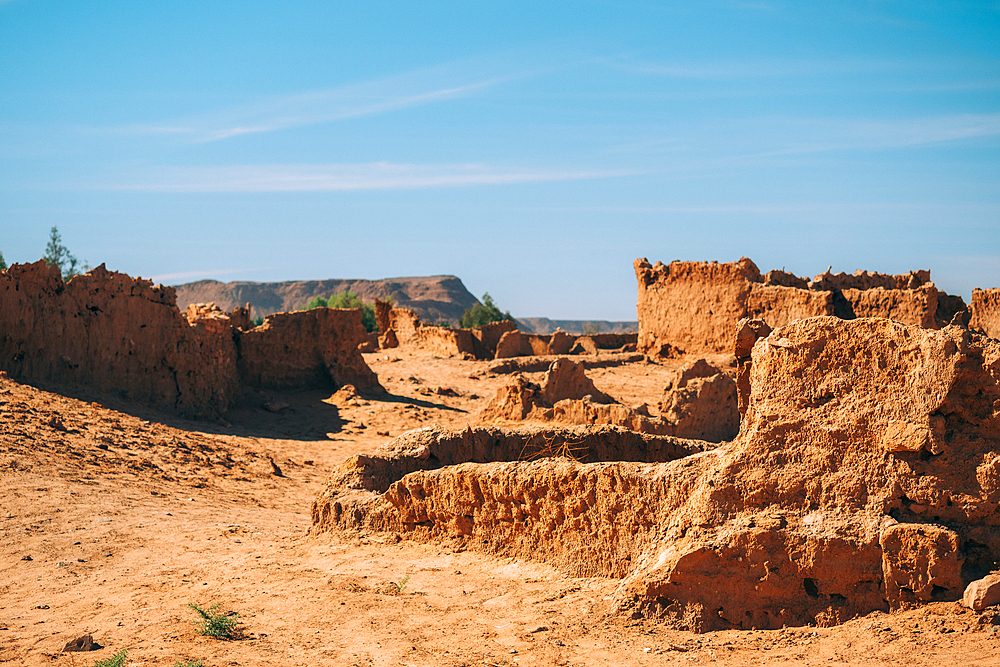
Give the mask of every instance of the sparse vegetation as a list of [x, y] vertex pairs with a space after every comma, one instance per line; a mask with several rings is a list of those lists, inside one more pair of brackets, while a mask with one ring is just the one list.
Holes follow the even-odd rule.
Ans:
[[194, 622], [198, 625], [198, 632], [203, 635], [225, 640], [231, 640], [239, 638], [240, 634], [239, 623], [239, 615], [233, 611], [223, 615], [215, 612], [220, 606], [219, 602], [206, 610], [191, 602], [187, 605], [196, 612], [202, 619]]
[[465, 311], [460, 321], [460, 328], [470, 328], [477, 327], [494, 322], [513, 319], [509, 312], [501, 312], [494, 302], [489, 294], [485, 293], [483, 297], [482, 302]]
[[204, 664], [202, 660], [191, 660], [186, 662], [175, 661], [174, 666], [172, 667], [204, 667]]
[[362, 313], [362, 323], [368, 333], [377, 331], [378, 327], [373, 303], [364, 303], [359, 296], [349, 291], [332, 295], [328, 298], [316, 297], [310, 300], [306, 305], [306, 310], [320, 307], [335, 308], [360, 308]]
[[9, 267], [4, 259], [2, 252], [0, 252], [0, 270], [5, 270]]
[[401, 595], [405, 590], [410, 577], [408, 574], [397, 582], [390, 582], [383, 587], [381, 592], [390, 595]]
[[124, 667], [126, 663], [125, 662], [127, 655], [127, 650], [123, 649], [122, 651], [106, 659], [97, 661], [93, 667]]
[[[53, 226], [50, 231], [50, 238], [46, 247], [46, 251], [43, 257], [47, 264], [57, 266], [60, 270], [65, 281], [78, 274], [77, 266], [79, 262], [75, 256], [69, 252], [68, 248], [62, 244], [61, 236], [56, 226]], [[84, 262], [82, 269], [85, 271], [89, 269], [88, 263]]]

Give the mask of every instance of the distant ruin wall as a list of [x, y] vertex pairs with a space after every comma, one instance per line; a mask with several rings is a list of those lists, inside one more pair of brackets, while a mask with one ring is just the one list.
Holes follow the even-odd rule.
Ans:
[[946, 325], [954, 314], [964, 309], [962, 298], [940, 293], [930, 281], [929, 271], [916, 271], [901, 275], [858, 272], [852, 275], [826, 272], [809, 281], [782, 271], [771, 271], [762, 276], [756, 265], [746, 257], [736, 262], [677, 262], [651, 265], [644, 258], [634, 261], [638, 285], [639, 351], [658, 356], [670, 356], [682, 353], [722, 353], [728, 351], [729, 338], [736, 322], [743, 318], [763, 318], [772, 326], [782, 326], [801, 318], [830, 315], [846, 319], [880, 317], [932, 329]]
[[334, 385], [353, 384], [358, 390], [369, 391], [381, 389], [375, 374], [366, 364], [357, 347], [368, 340], [361, 321], [361, 309], [314, 308], [309, 310], [275, 314], [268, 317], [261, 326], [239, 334], [239, 364], [240, 376], [244, 384], [265, 388], [283, 388], [329, 384]]
[[[191, 417], [216, 417], [227, 411], [241, 384], [266, 383], [266, 379], [310, 376], [302, 367], [307, 363], [323, 370], [335, 383], [349, 382], [359, 387], [377, 388], [378, 382], [357, 351], [356, 333], [362, 332], [357, 311], [329, 311], [324, 315], [292, 314], [281, 322], [315, 319], [326, 324], [311, 328], [311, 335], [328, 337], [333, 342], [313, 342], [310, 360], [298, 360], [293, 348], [302, 345], [308, 326], [291, 327], [298, 337], [288, 335], [289, 328], [265, 323], [265, 333], [241, 330], [249, 315], [242, 307], [228, 314], [212, 306], [192, 306], [183, 315], [177, 308], [173, 289], [98, 267], [65, 283], [57, 269], [41, 261], [0, 270], [0, 368], [16, 379], [39, 380], [117, 393], [130, 400]], [[252, 370], [249, 378], [241, 375], [240, 361], [251, 370], [270, 365], [271, 371]], [[259, 341], [275, 342], [265, 354]], [[353, 353], [346, 348], [353, 341]], [[249, 356], [241, 360], [241, 350]]]
[[969, 323], [969, 328], [978, 331], [994, 339], [1000, 339], [1000, 288], [981, 289], [977, 288], [973, 290], [969, 309], [971, 315]]

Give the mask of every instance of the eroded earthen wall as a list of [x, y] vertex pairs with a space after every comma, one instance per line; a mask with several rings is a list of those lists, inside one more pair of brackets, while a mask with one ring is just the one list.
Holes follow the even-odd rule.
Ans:
[[762, 318], [773, 326], [782, 326], [798, 319], [828, 315], [849, 319], [877, 317], [933, 329], [947, 325], [956, 313], [965, 309], [961, 298], [939, 292], [930, 281], [929, 271], [917, 271], [902, 275], [890, 275], [858, 271], [854, 275], [825, 273], [809, 281], [782, 271], [770, 271], [763, 277], [752, 261], [744, 257], [736, 263], [679, 262], [651, 265], [644, 258], [635, 261], [638, 284], [639, 351], [658, 356], [674, 356], [680, 353], [728, 353], [728, 339], [736, 323], [743, 318]]
[[193, 327], [176, 307], [173, 289], [105, 269], [104, 264], [64, 283], [58, 269], [40, 261], [32, 264], [14, 265], [0, 273], [0, 367], [13, 378], [82, 385], [101, 391], [119, 392], [128, 399], [193, 416], [218, 415], [227, 408], [237, 386], [233, 355], [235, 348], [227, 323], [222, 329], [207, 322]]
[[969, 327], [995, 339], [1000, 339], [1000, 288], [981, 289], [977, 288], [973, 290], [969, 311], [971, 315], [969, 323]]
[[[402, 436], [388, 448], [395, 454], [348, 462], [313, 505], [314, 529], [387, 529], [423, 539], [450, 537], [486, 552], [548, 560], [580, 573], [624, 576], [614, 602], [624, 614], [663, 616], [688, 629], [771, 628], [809, 623], [829, 625], [877, 610], [962, 597], [963, 586], [1000, 566], [1000, 346], [1000, 342], [958, 327], [931, 330], [874, 317], [851, 321], [820, 316], [779, 327], [753, 343], [747, 374], [750, 391], [740, 433], [734, 442], [664, 463], [590, 462], [567, 440], [545, 435], [543, 460], [525, 461], [524, 447], [476, 448], [477, 430]], [[410, 461], [393, 473], [391, 460]], [[364, 483], [384, 471], [377, 486]]]
[[227, 314], [210, 304], [192, 306], [183, 314], [177, 309], [174, 290], [100, 267], [64, 282], [58, 270], [42, 261], [0, 270], [0, 368], [14, 378], [81, 386], [100, 391], [121, 393], [127, 399], [187, 416], [214, 417], [225, 413], [242, 383], [263, 386], [285, 386], [325, 379], [376, 390], [378, 382], [356, 348], [363, 338], [359, 311], [315, 310], [269, 318], [261, 328], [246, 330], [250, 314], [244, 307]]
[[239, 371], [241, 380], [245, 385], [266, 388], [285, 388], [305, 386], [351, 384], [363, 391], [381, 391], [376, 375], [366, 364], [357, 347], [368, 340], [361, 319], [361, 309], [314, 308], [309, 310], [274, 314], [265, 319], [263, 325], [239, 334]]

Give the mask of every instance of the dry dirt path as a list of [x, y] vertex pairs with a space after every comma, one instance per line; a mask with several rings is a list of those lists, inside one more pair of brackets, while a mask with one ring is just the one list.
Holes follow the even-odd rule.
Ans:
[[[391, 395], [380, 400], [304, 392], [247, 396], [245, 405], [219, 424], [181, 421], [104, 399], [98, 405], [0, 379], [0, 664], [87, 666], [127, 648], [127, 665], [167, 666], [201, 659], [204, 665], [504, 665], [835, 664], [1000, 665], [1000, 640], [993, 626], [951, 602], [895, 614], [875, 614], [836, 628], [799, 628], [754, 632], [730, 631], [697, 635], [609, 615], [607, 601], [617, 581], [567, 577], [545, 564], [487, 557], [443, 543], [423, 544], [384, 535], [309, 535], [311, 502], [331, 471], [348, 455], [366, 452], [403, 431], [432, 423], [455, 427], [469, 423], [505, 378], [484, 375], [482, 363], [420, 356], [397, 350], [366, 356]], [[646, 364], [589, 371], [599, 388], [628, 402], [656, 402], [670, 368]], [[190, 603], [238, 612], [245, 637], [224, 642], [196, 634]], [[66, 642], [88, 632], [104, 648], [94, 652], [61, 653]], [[262, 402], [289, 405], [275, 414], [260, 408]], [[269, 457], [285, 476], [275, 476]]]

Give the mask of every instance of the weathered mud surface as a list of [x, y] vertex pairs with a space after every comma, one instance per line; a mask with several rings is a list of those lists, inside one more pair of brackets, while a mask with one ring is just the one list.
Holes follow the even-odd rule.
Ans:
[[751, 260], [745, 257], [733, 263], [675, 261], [667, 265], [639, 259], [634, 262], [639, 294], [637, 307], [639, 323], [638, 350], [648, 354], [667, 357], [688, 353], [718, 353], [730, 349], [729, 337], [736, 322], [744, 318], [764, 319], [774, 328], [802, 318], [831, 315], [847, 320], [865, 317], [882, 317], [927, 328], [938, 329], [950, 323], [955, 314], [966, 309], [962, 298], [939, 292], [930, 281], [929, 271], [918, 271], [903, 275], [871, 274], [859, 271], [852, 275], [824, 273], [809, 281], [781, 271], [771, 271], [763, 276]]
[[[848, 321], [827, 317], [799, 321], [775, 330], [752, 346], [748, 408], [735, 442], [669, 462], [639, 464], [606, 458], [592, 463], [573, 459], [572, 450], [554, 448], [569, 457], [523, 462], [504, 460], [512, 452], [454, 466], [436, 462], [390, 483], [384, 492], [359, 492], [337, 475], [313, 507], [314, 530], [360, 527], [401, 532], [426, 539], [448, 535], [487, 552], [543, 558], [575, 571], [624, 577], [615, 599], [621, 611], [662, 617], [694, 630], [839, 623], [858, 615], [911, 603], [961, 599], [964, 584], [996, 568], [1000, 548], [1000, 456], [1000, 343], [953, 326], [939, 331], [873, 318]], [[432, 459], [422, 448], [410, 457]]]
[[191, 417], [217, 417], [225, 413], [242, 387], [332, 386], [349, 382], [364, 390], [379, 391], [381, 387], [357, 348], [366, 339], [358, 310], [319, 309], [271, 316], [259, 327], [249, 330], [249, 313], [245, 307], [226, 313], [215, 307], [189, 307], [184, 315], [177, 308], [174, 290], [99, 267], [64, 283], [58, 270], [42, 262], [14, 266], [0, 273], [0, 368], [13, 378], [40, 381], [120, 394], [126, 399]]

